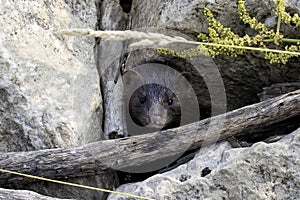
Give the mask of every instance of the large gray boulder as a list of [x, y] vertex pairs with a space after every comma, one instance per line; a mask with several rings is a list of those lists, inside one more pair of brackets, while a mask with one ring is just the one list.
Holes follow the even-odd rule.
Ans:
[[[182, 200], [205, 199], [298, 199], [300, 196], [300, 176], [299, 172], [300, 160], [300, 128], [278, 142], [270, 144], [260, 142], [248, 148], [244, 148], [232, 149], [229, 143], [225, 142], [218, 143], [214, 145], [205, 147], [199, 150], [193, 160], [171, 171], [153, 176], [142, 182], [124, 185], [118, 188], [119, 191], [160, 200], [169, 200], [178, 199]], [[119, 200], [130, 199], [125, 197], [116, 195], [110, 195], [108, 200]]]
[[[23, 190], [14, 190], [4, 189], [0, 188], [0, 199], [7, 200], [7, 199], [12, 200], [29, 200], [27, 199], [34, 200], [65, 200], [67, 199], [50, 198], [52, 197], [43, 196], [37, 193], [31, 191]], [[69, 200], [71, 200], [70, 198]]]
[[[100, 92], [99, 81], [94, 55], [95, 39], [83, 37], [68, 37], [56, 35], [55, 32], [67, 28], [95, 28], [97, 17], [96, 0], [75, 1], [59, 0], [55, 1], [39, 0], [36, 1], [2, 1], [0, 5], [0, 106], [0, 152], [4, 152], [38, 150], [50, 148], [70, 148], [100, 140], [102, 132], [102, 101]], [[81, 190], [77, 188], [50, 183], [43, 182], [39, 183], [12, 185], [0, 185], [6, 187], [17, 189], [26, 189], [33, 190], [45, 195], [66, 198], [91, 199], [95, 198], [100, 199], [105, 195], [97, 191]], [[68, 181], [98, 187], [112, 188], [111, 181], [112, 177], [110, 173], [104, 173], [100, 176], [86, 177], [79, 179], [64, 179]], [[1, 189], [0, 197], [4, 195], [7, 199], [13, 199], [19, 192], [10, 191], [11, 197]]]
[[95, 28], [96, 20], [96, 9], [94, 0], [77, 2], [57, 1], [51, 3], [47, 1], [41, 0], [37, 1], [25, 1], [19, 2], [4, 1], [0, 6], [1, 17], [0, 22], [0, 112], [0, 152], [36, 150], [48, 148], [62, 147], [67, 148], [99, 140], [101, 135], [101, 104], [99, 82], [95, 65], [93, 52], [94, 40], [89, 38], [80, 37], [63, 37], [55, 35], [55, 31], [71, 27]]

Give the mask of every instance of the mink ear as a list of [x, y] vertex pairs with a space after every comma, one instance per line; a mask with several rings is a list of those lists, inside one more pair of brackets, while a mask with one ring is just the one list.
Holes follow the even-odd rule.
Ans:
[[180, 83], [178, 84], [176, 85], [181, 87], [181, 89], [189, 88], [191, 83], [192, 78], [191, 73], [187, 72], [182, 72], [178, 74], [176, 78], [177, 83]]
[[122, 79], [123, 77], [123, 83], [125, 87], [132, 86], [133, 86], [142, 80], [142, 75], [138, 72], [133, 69], [128, 71], [123, 75]]
[[191, 83], [192, 79], [192, 76], [190, 72], [181, 72], [180, 75], [177, 76], [183, 76], [187, 81]]

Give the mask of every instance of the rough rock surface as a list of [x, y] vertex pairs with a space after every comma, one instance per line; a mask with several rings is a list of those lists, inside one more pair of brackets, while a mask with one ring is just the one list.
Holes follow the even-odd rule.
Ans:
[[[180, 199], [180, 200], [205, 199], [298, 199], [300, 195], [299, 186], [300, 188], [300, 175], [299, 171], [300, 161], [300, 129], [299, 129], [275, 143], [267, 144], [262, 142], [254, 144], [252, 147], [234, 149], [226, 142], [222, 142], [215, 145], [202, 148], [190, 162], [182, 165], [171, 171], [153, 176], [142, 182], [124, 185], [118, 188], [118, 190], [146, 197], [163, 200]], [[127, 198], [115, 195], [109, 195], [109, 200], [129, 199]], [[208, 168], [212, 171], [204, 177], [205, 171], [209, 171]]]
[[[60, 36], [55, 34], [56, 31], [68, 28], [95, 28], [97, 17], [97, 12], [95, 0], [83, 0], [79, 1], [63, 0], [50, 1], [46, 0], [23, 1], [3, 0], [0, 5], [0, 121], [0, 152], [25, 151], [59, 147], [64, 148], [69, 148], [96, 141], [101, 139], [102, 102], [100, 93], [99, 80], [95, 62], [93, 49], [95, 42], [94, 38]], [[5, 186], [0, 187], [5, 187], [34, 190], [42, 194], [65, 198], [90, 199], [103, 197], [103, 193], [58, 185], [58, 184], [42, 182], [25, 185]], [[93, 177], [85, 177], [81, 179], [71, 179], [65, 180], [91, 186], [108, 188], [113, 186], [106, 174]], [[14, 193], [9, 199], [13, 199]]]
[[99, 83], [96, 70], [93, 53], [94, 40], [89, 38], [63, 37], [55, 35], [54, 31], [72, 27], [94, 28], [96, 21], [96, 10], [94, 1], [65, 1], [61, 0], [50, 2], [46, 0], [36, 1], [4, 1], [0, 6], [1, 17], [0, 22], [0, 67], [0, 151], [4, 152], [11, 151], [24, 151], [48, 148], [76, 146], [100, 139], [101, 129], [99, 105], [101, 105]]
[[[11, 200], [29, 200], [27, 199], [34, 200], [65, 200], [67, 199], [62, 199], [54, 198], [43, 196], [31, 191], [21, 190], [16, 190], [2, 189], [1, 187], [0, 192], [0, 199]], [[71, 200], [70, 198], [69, 200]]]

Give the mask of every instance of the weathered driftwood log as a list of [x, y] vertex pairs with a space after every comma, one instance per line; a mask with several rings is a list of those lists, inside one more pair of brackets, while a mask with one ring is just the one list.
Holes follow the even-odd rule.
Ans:
[[[295, 116], [300, 115], [300, 90], [293, 92], [227, 113], [184, 126], [177, 128], [159, 132], [127, 138], [112, 140], [107, 140], [93, 143], [80, 147], [72, 149], [54, 149], [26, 152], [6, 153], [0, 154], [0, 168], [40, 176], [57, 179], [61, 178], [85, 176], [85, 175], [98, 174], [109, 168], [119, 169], [134, 166], [140, 165], [158, 160], [163, 160], [171, 156], [177, 155], [181, 151], [198, 148], [203, 144], [213, 143], [217, 140], [223, 140], [232, 136], [244, 135], [251, 131], [286, 119]], [[30, 181], [23, 178], [8, 174], [0, 173], [0, 185], [3, 185], [18, 181]]]

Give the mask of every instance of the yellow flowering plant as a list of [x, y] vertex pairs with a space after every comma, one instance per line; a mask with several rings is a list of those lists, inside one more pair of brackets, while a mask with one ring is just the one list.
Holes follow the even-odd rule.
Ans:
[[[277, 19], [277, 25], [276, 30], [270, 30], [262, 23], [255, 18], [250, 16], [245, 7], [245, 0], [238, 0], [238, 10], [240, 18], [244, 23], [248, 25], [259, 33], [255, 36], [251, 37], [248, 35], [241, 37], [222, 25], [219, 21], [215, 19], [211, 11], [207, 8], [204, 9], [204, 14], [207, 18], [209, 27], [208, 30], [208, 34], [201, 33], [197, 36], [201, 41], [193, 43], [198, 45], [197, 47], [184, 50], [184, 51], [179, 52], [166, 48], [158, 48], [157, 51], [162, 54], [185, 58], [188, 57], [192, 57], [205, 54], [214, 57], [221, 55], [234, 56], [242, 55], [249, 50], [255, 50], [259, 51], [263, 54], [265, 59], [268, 59], [272, 63], [287, 63], [289, 58], [300, 56], [300, 39], [295, 39], [285, 38], [280, 32], [280, 26], [282, 22], [288, 24], [294, 23], [296, 26], [300, 24], [300, 18], [297, 13], [292, 16], [285, 11], [284, 0], [276, 0], [275, 2], [277, 6], [276, 11]], [[283, 42], [290, 44], [283, 47], [285, 49], [271, 49], [267, 47], [271, 44], [282, 47]]]

